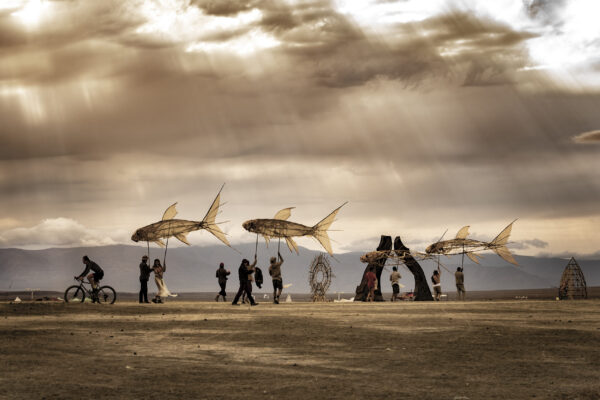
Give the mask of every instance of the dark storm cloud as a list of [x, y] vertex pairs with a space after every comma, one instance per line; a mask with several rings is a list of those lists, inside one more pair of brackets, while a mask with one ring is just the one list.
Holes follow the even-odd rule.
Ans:
[[530, 18], [541, 21], [545, 24], [551, 25], [557, 28], [560, 28], [562, 16], [561, 13], [567, 2], [567, 0], [524, 0], [524, 6]]
[[[478, 15], [453, 10], [418, 22], [395, 24], [382, 37], [364, 29], [325, 0], [292, 5], [271, 1], [233, 2], [194, 1], [178, 11], [229, 19], [259, 8], [262, 18], [227, 29], [191, 30], [179, 36], [166, 33], [139, 33], [146, 20], [125, 3], [78, 2], [64, 9], [56, 23], [42, 23], [39, 30], [29, 31], [4, 14], [0, 23], [0, 107], [0, 186], [3, 206], [34, 225], [46, 217], [71, 216], [87, 226], [97, 213], [100, 224], [111, 211], [127, 208], [133, 216], [143, 207], [161, 211], [174, 195], [192, 197], [225, 181], [231, 183], [231, 197], [240, 203], [257, 203], [257, 213], [265, 212], [265, 193], [271, 200], [267, 217], [289, 203], [352, 200], [348, 213], [367, 227], [376, 226], [370, 216], [379, 215], [379, 222], [392, 232], [400, 219], [416, 233], [420, 227], [492, 219], [578, 217], [598, 213], [600, 161], [593, 146], [576, 146], [571, 136], [600, 127], [597, 94], [548, 88], [548, 81], [536, 72], [518, 72], [528, 61], [525, 45], [532, 35]], [[224, 44], [236, 40], [250, 40], [254, 31], [274, 37], [280, 45], [239, 56], [226, 46], [215, 51], [185, 51], [190, 44]]]
[[361, 85], [371, 80], [379, 78], [398, 80], [409, 86], [417, 85], [425, 79], [435, 77], [450, 77], [461, 80], [465, 85], [476, 85], [505, 83], [510, 79], [502, 73], [513, 72], [524, 65], [527, 58], [523, 46], [524, 41], [535, 36], [527, 32], [518, 32], [505, 25], [486, 19], [481, 19], [465, 12], [453, 12], [416, 23], [399, 24], [393, 32], [383, 41], [370, 37], [348, 19], [331, 8], [328, 2], [315, 2], [301, 8], [285, 7], [263, 8], [264, 16], [260, 25], [266, 30], [272, 32], [285, 44], [284, 48], [292, 58], [299, 61], [303, 69], [311, 71], [317, 82], [322, 85], [334, 87], [345, 87]]
[[597, 130], [593, 131], [585, 132], [573, 137], [573, 141], [576, 143], [584, 144], [589, 143], [600, 143], [600, 130]]
[[225, 0], [192, 0], [190, 5], [196, 6], [202, 10], [208, 15], [223, 16], [234, 16], [242, 12], [251, 10], [262, 2], [257, 0], [253, 1]]

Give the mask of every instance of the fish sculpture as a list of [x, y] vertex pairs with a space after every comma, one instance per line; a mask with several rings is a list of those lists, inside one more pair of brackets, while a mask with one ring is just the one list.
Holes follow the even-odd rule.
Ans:
[[153, 242], [164, 248], [166, 246], [163, 240], [173, 236], [185, 244], [190, 245], [187, 239], [187, 233], [194, 231], [204, 229], [212, 234], [225, 244], [231, 247], [225, 235], [221, 230], [215, 221], [215, 219], [219, 212], [221, 188], [202, 221], [194, 221], [178, 219], [173, 219], [177, 214], [176, 203], [167, 208], [163, 215], [161, 221], [137, 229], [131, 238], [135, 242], [144, 241], [149, 242]]
[[443, 241], [439, 241], [428, 246], [424, 252], [428, 255], [451, 255], [464, 254], [479, 265], [478, 252], [489, 250], [493, 251], [504, 260], [514, 265], [518, 264], [506, 246], [512, 230], [513, 221], [506, 227], [490, 242], [485, 242], [467, 238], [470, 226], [465, 226], [460, 229], [454, 239]]
[[[518, 264], [506, 246], [512, 230], [513, 221], [505, 228], [490, 242], [467, 239], [470, 226], [465, 226], [460, 229], [454, 239], [442, 241], [441, 239], [427, 247], [424, 253], [420, 252], [411, 252], [411, 256], [419, 260], [431, 259], [436, 256], [443, 255], [447, 256], [464, 254], [475, 263], [479, 264], [479, 258], [482, 257], [476, 253], [488, 250], [492, 251], [506, 261], [514, 265]], [[374, 262], [378, 260], [386, 257], [397, 260], [401, 262], [404, 260], [404, 254], [397, 255], [392, 249], [387, 251], [375, 251], [364, 254], [360, 259], [364, 263]]]
[[243, 228], [250, 232], [262, 235], [268, 245], [271, 238], [281, 238], [285, 240], [289, 250], [298, 253], [298, 246], [292, 237], [311, 236], [317, 240], [329, 254], [333, 256], [330, 240], [327, 232], [332, 223], [333, 223], [338, 212], [347, 202], [334, 210], [329, 215], [312, 227], [307, 226], [286, 220], [291, 216], [291, 211], [294, 207], [285, 208], [276, 213], [273, 219], [255, 219], [246, 221], [242, 224]]

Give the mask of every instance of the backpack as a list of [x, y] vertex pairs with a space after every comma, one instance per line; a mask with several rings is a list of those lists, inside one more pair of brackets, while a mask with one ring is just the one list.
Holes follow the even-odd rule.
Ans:
[[255, 282], [257, 287], [260, 288], [263, 283], [263, 275], [262, 270], [258, 267], [256, 267], [255, 270]]

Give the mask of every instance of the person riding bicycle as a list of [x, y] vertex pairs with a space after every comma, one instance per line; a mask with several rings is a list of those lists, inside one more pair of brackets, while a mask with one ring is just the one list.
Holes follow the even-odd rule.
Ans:
[[89, 273], [87, 272], [94, 271], [87, 276], [88, 280], [91, 285], [94, 292], [98, 291], [97, 290], [97, 283], [104, 277], [104, 273], [101, 267], [96, 263], [89, 259], [88, 255], [84, 255], [82, 259], [86, 267], [84, 271], [79, 275], [74, 278], [81, 281]]

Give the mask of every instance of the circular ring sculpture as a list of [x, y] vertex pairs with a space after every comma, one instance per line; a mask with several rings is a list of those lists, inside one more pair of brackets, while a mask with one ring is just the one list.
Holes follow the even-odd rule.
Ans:
[[314, 258], [309, 269], [309, 283], [311, 287], [312, 297], [312, 302], [323, 302], [327, 301], [326, 297], [326, 293], [330, 286], [333, 275], [331, 267], [327, 256], [323, 254], [320, 254]]

